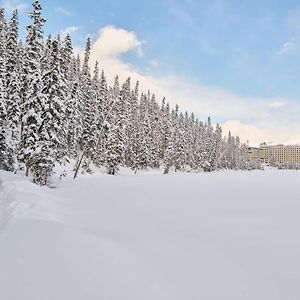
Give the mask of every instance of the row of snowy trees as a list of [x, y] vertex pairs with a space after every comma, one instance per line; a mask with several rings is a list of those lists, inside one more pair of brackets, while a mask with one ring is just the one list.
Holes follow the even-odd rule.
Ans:
[[29, 15], [32, 21], [27, 28], [27, 35], [25, 43], [18, 41], [18, 15], [16, 10], [9, 23], [5, 22], [4, 9], [0, 9], [0, 169], [12, 171], [24, 167], [26, 175], [31, 175], [35, 183], [43, 185], [47, 183], [52, 174], [55, 164], [64, 164], [72, 159], [76, 160], [75, 177], [79, 170], [90, 170], [91, 165], [98, 166], [105, 166], [108, 174], [115, 174], [120, 166], [126, 166], [136, 171], [148, 168], [164, 168], [164, 172], [168, 173], [170, 169], [194, 171], [210, 171], [222, 169], [247, 169], [255, 166], [249, 159], [246, 146], [240, 144], [239, 139], [230, 135], [223, 139], [220, 125], [213, 127], [209, 118], [206, 123], [202, 123], [191, 114], [180, 112], [178, 106], [173, 109], [164, 100], [159, 105], [154, 95], [150, 93], [139, 93], [139, 83], [133, 86], [129, 78], [121, 86], [117, 76], [112, 87], [107, 84], [104, 71], [100, 72], [98, 63], [90, 72], [89, 62], [91, 42], [88, 37], [83, 61], [78, 57], [74, 57], [71, 40], [69, 34], [62, 40], [59, 36], [43, 39], [43, 28], [45, 21], [41, 14], [42, 10], [39, 1], [34, 1], [33, 10]]

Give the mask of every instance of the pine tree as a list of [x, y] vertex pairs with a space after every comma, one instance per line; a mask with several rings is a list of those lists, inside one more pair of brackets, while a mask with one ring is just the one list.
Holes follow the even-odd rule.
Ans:
[[[7, 137], [8, 137], [9, 129], [7, 120], [6, 103], [6, 95], [4, 87], [5, 87], [5, 71], [3, 67], [4, 66], [3, 51], [3, 46], [4, 44], [0, 42], [0, 169], [11, 171], [13, 170], [13, 165], [11, 159], [11, 155], [12, 155], [10, 146], [10, 142]], [[0, 39], [1, 42], [1, 36]]]
[[94, 99], [93, 95], [91, 78], [90, 69], [88, 64], [90, 55], [91, 47], [91, 42], [89, 37], [87, 40], [83, 65], [81, 81], [81, 94], [83, 106], [83, 123], [82, 148], [84, 152], [85, 159], [84, 166], [88, 171], [89, 166], [94, 154], [96, 153], [97, 135], [96, 117], [94, 113], [96, 109], [96, 99]]
[[95, 134], [95, 144], [93, 148], [92, 162], [97, 166], [101, 166], [101, 161], [102, 163], [101, 155], [103, 158], [99, 145], [99, 140], [101, 133], [101, 127], [100, 123], [102, 122], [102, 106], [103, 106], [101, 94], [100, 83], [100, 75], [99, 64], [97, 60], [96, 62], [94, 72], [91, 84], [91, 96], [93, 100], [94, 105], [93, 106], [94, 113], [94, 117], [93, 121]]
[[131, 98], [128, 124], [127, 128], [128, 142], [127, 155], [126, 153], [127, 166], [134, 170], [136, 173], [139, 168], [139, 160], [138, 162], [139, 152], [139, 116], [139, 82], [136, 82], [135, 88], [131, 93]]
[[160, 114], [160, 108], [156, 100], [154, 93], [151, 97], [149, 108], [150, 131], [149, 144], [150, 142], [149, 152], [150, 150], [149, 156], [150, 154], [149, 161], [149, 166], [152, 168], [159, 168], [160, 166], [160, 136], [161, 132], [160, 127], [160, 117], [159, 112]]
[[124, 143], [125, 139], [125, 135], [124, 108], [121, 96], [119, 85], [118, 77], [116, 77], [115, 82], [112, 93], [113, 101], [113, 106], [112, 115], [111, 115], [105, 152], [105, 165], [107, 169], [107, 173], [110, 175], [115, 175], [119, 168], [119, 166], [123, 165], [124, 161], [125, 144]]
[[166, 109], [165, 118], [164, 139], [164, 149], [165, 147], [163, 160], [164, 168], [164, 174], [168, 174], [170, 170], [170, 168], [174, 165], [175, 155], [175, 128], [174, 111], [173, 114], [173, 118], [171, 118], [169, 104], [167, 104]]
[[[3, 98], [0, 90], [0, 169], [8, 171], [13, 171], [14, 167], [13, 168], [12, 153], [13, 155], [9, 142], [7, 138], [8, 136], [8, 125], [6, 111], [5, 106], [3, 102]], [[0, 83], [1, 85], [1, 81], [0, 79]]]
[[6, 26], [4, 16], [4, 9], [0, 9], [0, 104], [1, 114], [2, 118], [7, 117], [6, 107], [7, 103], [6, 81], [7, 72], [6, 65]]
[[4, 9], [0, 9], [0, 169], [11, 171], [14, 169], [13, 151], [12, 146], [12, 142], [10, 136], [10, 129], [7, 114], [7, 102], [8, 104], [7, 95], [6, 83], [7, 71], [7, 63], [6, 42], [6, 38], [7, 32], [6, 23], [4, 15]]
[[8, 27], [7, 37], [6, 56], [6, 81], [7, 103], [7, 119], [10, 130], [9, 138], [11, 139], [13, 152], [16, 153], [20, 142], [20, 127], [21, 119], [20, 121], [21, 111], [20, 84], [19, 67], [20, 69], [20, 61], [18, 49], [18, 14], [15, 10]]
[[[33, 22], [32, 25], [27, 26], [28, 34], [26, 40], [26, 52], [24, 60], [24, 69], [26, 76], [26, 87], [24, 103], [24, 113], [22, 121], [23, 122], [22, 131], [22, 146], [20, 155], [20, 159], [25, 162], [26, 170], [27, 177], [29, 173], [29, 169], [34, 169], [34, 177], [37, 178], [39, 169], [33, 167], [38, 163], [34, 156], [39, 154], [40, 148], [37, 147], [39, 139], [39, 131], [42, 121], [41, 117], [44, 105], [42, 93], [42, 85], [41, 62], [43, 47], [43, 25], [45, 24], [45, 20], [41, 16], [42, 9], [38, 0], [33, 3], [33, 10], [29, 15]], [[44, 180], [37, 182], [43, 184]]]
[[4, 8], [0, 8], [0, 34], [3, 34], [5, 38], [6, 28], [7, 30], [7, 25], [5, 17], [5, 12]]
[[220, 125], [218, 124], [216, 125], [214, 136], [214, 146], [215, 150], [214, 155], [214, 159], [213, 170], [217, 170], [220, 168], [220, 164], [222, 155], [222, 129]]
[[64, 100], [66, 99], [66, 83], [64, 75], [61, 69], [60, 60], [59, 42], [55, 39], [51, 41], [51, 38], [47, 48], [49, 48], [46, 55], [48, 55], [47, 65], [43, 71], [43, 79], [42, 77], [43, 85], [42, 94], [44, 98], [44, 105], [42, 115], [41, 113], [42, 123], [40, 129], [39, 143], [43, 144], [43, 148], [46, 148], [40, 156], [43, 154], [49, 156], [44, 158], [44, 165], [48, 162], [50, 166], [46, 166], [48, 174], [52, 172], [51, 166], [53, 167], [56, 161], [61, 162], [65, 155], [66, 137], [66, 127], [64, 122], [65, 108]]
[[68, 83], [70, 90], [70, 94], [68, 94], [66, 101], [66, 109], [67, 131], [67, 139], [66, 144], [67, 142], [68, 153], [69, 157], [74, 158], [78, 157], [79, 152], [80, 148], [80, 143], [82, 136], [83, 129], [82, 104], [81, 100], [79, 96], [80, 95], [79, 90], [80, 88], [79, 83], [80, 69], [78, 68], [78, 64], [76, 60], [72, 58], [70, 66], [70, 70], [68, 78], [69, 83]]
[[25, 164], [26, 174], [32, 173], [34, 182], [41, 185], [48, 184], [56, 163], [63, 163], [71, 158], [78, 159], [74, 179], [77, 175], [82, 163], [85, 170], [89, 170], [91, 162], [98, 167], [106, 166], [108, 174], [115, 175], [122, 165], [137, 171], [141, 169], [164, 167], [164, 173], [168, 173], [170, 169], [186, 171], [212, 171], [222, 169], [247, 169], [259, 167], [259, 162], [250, 161], [247, 148], [240, 140], [229, 133], [228, 138], [222, 138], [222, 126], [213, 127], [209, 118], [207, 123], [202, 123], [192, 114], [180, 112], [178, 105], [172, 110], [164, 98], [161, 107], [157, 102], [154, 94], [148, 93], [139, 95], [139, 83], [131, 91], [131, 79], [127, 79], [120, 89], [118, 75], [112, 87], [108, 85], [104, 72], [100, 74], [99, 63], [96, 64], [93, 77], [91, 76], [89, 64], [91, 48], [91, 39], [87, 39], [82, 69], [79, 56], [74, 57], [71, 38], [68, 34], [64, 39], [49, 37], [43, 43], [43, 26], [45, 22], [41, 15], [42, 9], [39, 1], [34, 1], [33, 10], [29, 15], [33, 23], [27, 27], [28, 32], [25, 45], [18, 41], [18, 15], [16, 10], [7, 26], [4, 10], [0, 8], [0, 169], [13, 170], [15, 166], [15, 158], [17, 153], [21, 168]]
[[110, 103], [109, 96], [108, 86], [103, 69], [102, 71], [100, 80], [99, 87], [96, 106], [97, 110], [96, 124], [97, 128], [97, 142], [96, 146], [97, 156], [95, 163], [96, 165], [101, 166], [105, 164], [105, 147], [107, 140], [110, 121], [111, 112], [113, 105]]
[[[216, 166], [217, 153], [219, 145], [218, 144], [219, 141], [216, 140], [216, 136], [214, 132], [210, 117], [209, 117], [206, 125], [205, 144], [205, 159], [203, 167], [204, 171], [210, 172], [214, 170], [215, 170]], [[219, 131], [218, 134], [220, 134]]]

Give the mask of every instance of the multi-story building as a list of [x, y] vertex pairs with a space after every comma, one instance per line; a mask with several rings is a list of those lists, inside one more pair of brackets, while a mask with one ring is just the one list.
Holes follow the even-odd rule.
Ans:
[[300, 166], [300, 145], [273, 145], [262, 143], [259, 148], [253, 147], [249, 147], [249, 155], [252, 160], [256, 160], [259, 158], [261, 163], [264, 164], [280, 166]]
[[249, 155], [250, 160], [255, 161], [260, 160], [260, 149], [255, 147], [248, 147]]

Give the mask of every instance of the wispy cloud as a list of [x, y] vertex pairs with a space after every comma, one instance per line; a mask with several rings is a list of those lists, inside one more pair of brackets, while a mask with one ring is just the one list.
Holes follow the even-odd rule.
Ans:
[[285, 42], [277, 53], [279, 55], [283, 55], [287, 54], [292, 50], [295, 48], [296, 44], [296, 42], [294, 41], [288, 41], [286, 42]]
[[60, 6], [55, 8], [56, 12], [60, 13], [66, 16], [71, 16], [72, 14], [70, 11], [63, 7]]
[[150, 61], [150, 65], [155, 68], [158, 68], [160, 65], [159, 61], [157, 59], [153, 59]]
[[61, 36], [64, 37], [68, 34], [70, 34], [70, 35], [74, 33], [79, 30], [79, 27], [75, 26], [71, 26], [69, 27], [68, 27], [62, 30], [61, 32]]
[[6, 12], [10, 14], [15, 10], [21, 11], [27, 7], [27, 4], [23, 2], [18, 2], [11, 0], [3, 0], [0, 5], [0, 7], [4, 8]]
[[278, 109], [284, 107], [285, 105], [285, 103], [279, 101], [275, 101], [270, 103], [270, 107], [274, 109]]

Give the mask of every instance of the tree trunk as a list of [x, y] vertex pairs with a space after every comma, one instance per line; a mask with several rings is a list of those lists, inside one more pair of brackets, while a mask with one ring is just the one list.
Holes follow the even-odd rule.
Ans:
[[81, 156], [76, 167], [73, 179], [76, 179], [77, 175], [81, 165], [84, 155], [84, 151], [83, 151]]
[[29, 162], [28, 160], [25, 164], [25, 176], [28, 177], [29, 175]]

